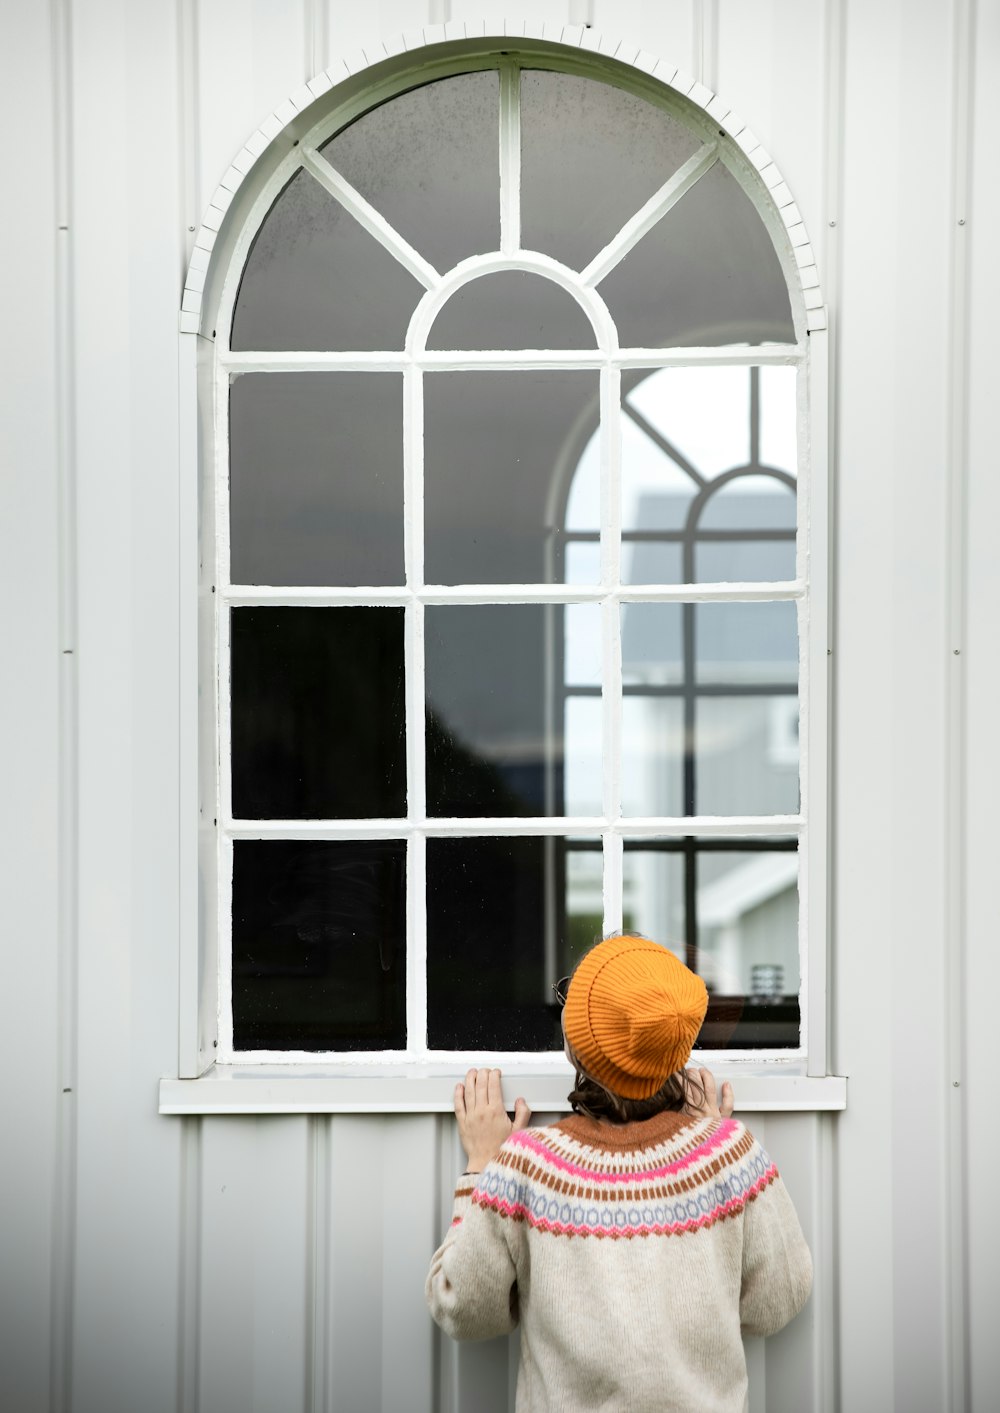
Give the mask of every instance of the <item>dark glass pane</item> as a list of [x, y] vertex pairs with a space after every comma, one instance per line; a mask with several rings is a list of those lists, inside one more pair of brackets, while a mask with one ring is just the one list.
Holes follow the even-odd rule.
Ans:
[[234, 583], [280, 585], [350, 585], [403, 583], [403, 407], [401, 375], [394, 373], [292, 373], [247, 374], [234, 380], [230, 393], [231, 574]]
[[426, 259], [442, 273], [467, 256], [499, 249], [499, 83], [496, 71], [466, 74], [431, 83], [390, 100], [358, 119], [324, 146], [323, 155]]
[[428, 1044], [435, 1049], [561, 1050], [560, 1012], [551, 990], [582, 924], [589, 933], [591, 922], [572, 921], [567, 907], [566, 844], [562, 838], [517, 838], [428, 839], [427, 848]]
[[626, 923], [672, 949], [704, 978], [710, 994], [708, 1014], [697, 1044], [699, 1048], [785, 1048], [799, 1044], [798, 891], [798, 853], [774, 839], [756, 841], [691, 839], [663, 841], [626, 841], [623, 865], [623, 898]]
[[232, 735], [233, 814], [238, 818], [334, 818], [402, 816], [406, 809], [403, 608], [244, 607], [231, 613]]
[[768, 234], [753, 204], [721, 163], [716, 163], [601, 282], [599, 288], [618, 326], [620, 343], [626, 347], [708, 346], [731, 343], [795, 342], [786, 282]]
[[233, 858], [233, 1008], [234, 1046], [237, 1051], [265, 1049], [322, 1051], [401, 1049], [406, 1045], [405, 1000], [405, 844], [401, 841], [236, 841]]
[[[567, 751], [573, 752], [574, 796], [580, 798], [588, 761], [600, 760], [599, 747], [587, 733], [588, 722], [576, 723], [585, 734], [572, 742], [564, 735], [562, 707], [553, 686], [562, 680], [566, 609], [563, 605], [428, 606], [425, 618], [427, 721], [427, 811], [434, 816], [550, 816], [564, 813], [564, 774]], [[596, 605], [573, 606], [578, 636], [588, 636], [599, 642], [599, 612]]]
[[521, 73], [521, 196], [522, 246], [551, 255], [574, 268], [581, 269], [615, 236], [623, 225], [700, 146], [702, 140], [660, 109], [609, 84], [573, 75], [540, 71]]
[[449, 299], [433, 325], [427, 346], [436, 350], [527, 349], [593, 349], [595, 345], [594, 331], [584, 311], [572, 296], [552, 281], [531, 272], [504, 271], [479, 277], [463, 286]]
[[551, 533], [555, 516], [560, 516], [567, 453], [581, 437], [581, 423], [593, 419], [583, 435], [588, 435], [599, 417], [599, 376], [593, 372], [482, 372], [434, 372], [425, 376], [425, 395], [426, 579], [432, 583], [551, 583], [564, 578], [560, 546]]
[[255, 239], [245, 266], [234, 312], [231, 343], [233, 350], [390, 350], [403, 348], [408, 321], [424, 289], [309, 173], [302, 171], [293, 178], [276, 200]]

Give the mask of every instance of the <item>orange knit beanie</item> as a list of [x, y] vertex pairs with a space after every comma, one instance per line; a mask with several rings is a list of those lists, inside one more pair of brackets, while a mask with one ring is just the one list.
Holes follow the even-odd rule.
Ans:
[[602, 941], [583, 957], [571, 978], [563, 1018], [565, 1037], [589, 1076], [624, 1098], [645, 1099], [658, 1091], [669, 1076], [685, 1066], [707, 1011], [708, 995], [704, 983], [666, 948], [643, 937], [623, 936]]

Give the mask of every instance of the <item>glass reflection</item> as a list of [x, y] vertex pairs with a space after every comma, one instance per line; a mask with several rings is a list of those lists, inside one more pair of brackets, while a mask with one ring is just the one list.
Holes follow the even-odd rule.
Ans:
[[232, 807], [235, 818], [320, 819], [403, 816], [406, 811], [403, 608], [262, 606], [231, 610], [231, 661]]
[[780, 582], [795, 578], [796, 510], [795, 493], [796, 439], [795, 370], [791, 368], [692, 368], [628, 374], [623, 377], [622, 430], [622, 576], [625, 583], [730, 582]]
[[550, 986], [571, 967], [601, 929], [601, 856], [599, 842], [555, 837], [498, 837], [427, 840], [427, 886], [428, 1044], [434, 1049], [487, 1050], [562, 1050], [559, 1010]]
[[305, 1050], [310, 1051], [402, 1049], [405, 1045], [405, 842], [396, 841], [235, 840], [233, 847], [233, 929], [232, 970], [234, 1049], [239, 1050]]
[[236, 584], [313, 585], [401, 584], [403, 580], [403, 404], [401, 375], [394, 373], [295, 373], [250, 374], [234, 379], [230, 394], [230, 470], [231, 578]]
[[593, 371], [545, 372], [476, 371], [427, 373], [424, 380], [425, 470], [425, 576], [429, 583], [553, 583], [563, 578], [562, 544], [554, 529], [561, 524], [561, 500], [580, 440], [580, 427], [598, 416], [599, 376]]
[[626, 840], [624, 858], [624, 905], [629, 925], [665, 943], [704, 978], [710, 994], [709, 1011], [697, 1044], [702, 1048], [741, 1048], [790, 1047], [799, 1044], [798, 889], [798, 856], [794, 840]]
[[[429, 814], [440, 816], [548, 816], [564, 814], [567, 764], [573, 776], [575, 796], [600, 794], [600, 738], [585, 721], [583, 737], [568, 737], [557, 691], [564, 680], [567, 608], [563, 605], [429, 605], [425, 615], [427, 731], [427, 793]], [[599, 642], [599, 612], [595, 605], [572, 606], [574, 654], [586, 662], [585, 641]]]
[[630, 604], [622, 608], [623, 726], [622, 810], [631, 816], [795, 813], [798, 807], [797, 611], [793, 602], [734, 602], [714, 604]]

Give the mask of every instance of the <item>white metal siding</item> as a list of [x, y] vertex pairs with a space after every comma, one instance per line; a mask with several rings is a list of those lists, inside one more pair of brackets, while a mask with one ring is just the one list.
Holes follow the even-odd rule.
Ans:
[[[1, 98], [6, 157], [4, 404], [9, 422], [0, 551], [8, 673], [4, 693], [4, 1156], [0, 1168], [0, 1408], [83, 1412], [488, 1413], [510, 1407], [515, 1353], [505, 1342], [459, 1347], [436, 1336], [423, 1309], [422, 1284], [430, 1252], [445, 1228], [459, 1155], [452, 1120], [436, 1117], [159, 1118], [155, 1086], [177, 1067], [178, 797], [178, 301], [193, 230], [235, 152], [282, 99], [344, 49], [431, 22], [503, 18], [506, 7], [439, 0], [56, 0], [11, 11]], [[1000, 490], [996, 473], [997, 190], [993, 139], [1000, 123], [1000, 23], [995, 5], [965, 0], [549, 0], [529, 6], [534, 19], [593, 23], [673, 60], [722, 94], [771, 151], [803, 212], [831, 312], [835, 513], [835, 834], [832, 1070], [851, 1076], [844, 1115], [747, 1115], [788, 1179], [816, 1256], [817, 1286], [809, 1309], [781, 1336], [749, 1347], [753, 1413], [961, 1409], [989, 1413], [1000, 1378], [1000, 1345], [992, 1331], [1000, 1226], [991, 1186], [1000, 1155], [989, 1108], [994, 999], [1000, 992], [995, 933]]]

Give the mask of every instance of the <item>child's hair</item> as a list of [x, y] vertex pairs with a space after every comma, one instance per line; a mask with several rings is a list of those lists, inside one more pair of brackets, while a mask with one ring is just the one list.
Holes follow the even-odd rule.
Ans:
[[604, 1119], [614, 1123], [625, 1123], [642, 1121], [665, 1111], [682, 1112], [690, 1098], [705, 1095], [700, 1079], [693, 1073], [681, 1071], [670, 1075], [658, 1091], [651, 1096], [641, 1099], [630, 1099], [614, 1093], [585, 1072], [568, 1042], [565, 1049], [575, 1070], [575, 1085], [568, 1098], [573, 1111], [596, 1120]]

